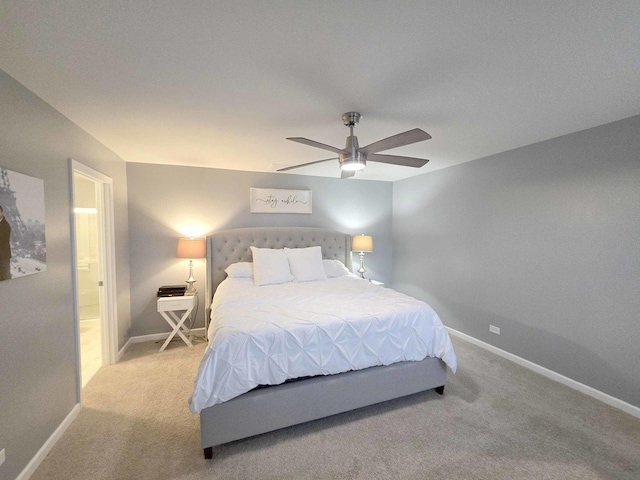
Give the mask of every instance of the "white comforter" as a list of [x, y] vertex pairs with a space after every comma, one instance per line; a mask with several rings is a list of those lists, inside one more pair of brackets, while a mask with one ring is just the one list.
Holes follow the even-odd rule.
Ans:
[[249, 391], [260, 384], [279, 384], [288, 379], [306, 376], [334, 374], [404, 361], [419, 361], [428, 356], [442, 358], [454, 373], [457, 361], [448, 333], [437, 315], [429, 305], [406, 295], [378, 286], [354, 276], [345, 276], [318, 281], [261, 286], [254, 286], [251, 278], [228, 278], [217, 289], [212, 306], [209, 343], [197, 374], [194, 391], [189, 403], [192, 412], [197, 413], [205, 408], [231, 399]]

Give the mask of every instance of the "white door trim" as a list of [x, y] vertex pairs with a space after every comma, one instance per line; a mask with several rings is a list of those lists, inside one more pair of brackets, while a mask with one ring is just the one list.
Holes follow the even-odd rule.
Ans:
[[114, 210], [113, 203], [113, 182], [111, 178], [73, 159], [70, 159], [71, 211], [70, 211], [72, 234], [72, 269], [74, 292], [74, 311], [77, 341], [77, 355], [78, 389], [81, 390], [80, 369], [79, 319], [77, 281], [75, 231], [75, 216], [73, 212], [74, 199], [73, 176], [75, 172], [96, 182], [97, 188], [98, 216], [98, 224], [100, 240], [99, 244], [100, 266], [100, 281], [104, 282], [100, 290], [100, 310], [102, 330], [102, 349], [103, 365], [109, 365], [117, 362], [118, 356], [117, 312], [116, 293], [115, 244]]

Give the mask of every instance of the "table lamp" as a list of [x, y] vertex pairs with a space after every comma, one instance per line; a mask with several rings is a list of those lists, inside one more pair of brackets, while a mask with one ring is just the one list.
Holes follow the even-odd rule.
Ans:
[[364, 252], [373, 252], [373, 242], [372, 237], [363, 234], [354, 236], [352, 240], [352, 251], [358, 251], [360, 256], [360, 267], [357, 272], [360, 274], [361, 278], [364, 278], [364, 274], [366, 270], [364, 268]]
[[187, 295], [192, 295], [196, 294], [196, 290], [193, 285], [196, 281], [193, 275], [193, 259], [204, 258], [206, 253], [205, 238], [180, 238], [178, 242], [177, 251], [177, 258], [185, 258], [189, 259], [189, 277], [186, 281], [188, 287], [185, 293]]

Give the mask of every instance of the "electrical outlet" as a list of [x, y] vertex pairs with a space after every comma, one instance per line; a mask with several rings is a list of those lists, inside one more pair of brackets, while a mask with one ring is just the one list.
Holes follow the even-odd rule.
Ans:
[[489, 326], [489, 331], [498, 335], [500, 335], [500, 328], [492, 325]]
[[5, 459], [5, 449], [1, 449], [3, 450], [0, 450], [0, 465], [2, 465], [4, 463]]

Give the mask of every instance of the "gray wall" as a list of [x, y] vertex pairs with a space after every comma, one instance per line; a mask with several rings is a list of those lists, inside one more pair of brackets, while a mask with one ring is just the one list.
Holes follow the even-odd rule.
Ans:
[[[367, 181], [352, 179], [346, 180], [283, 174], [246, 172], [203, 168], [127, 163], [127, 173], [129, 200], [132, 336], [170, 331], [169, 327], [156, 310], [156, 293], [159, 286], [167, 284], [182, 284], [188, 275], [188, 261], [175, 258], [178, 238], [189, 232], [190, 227], [195, 227], [196, 235], [204, 235], [224, 229], [251, 226], [307, 226], [329, 228], [352, 234], [363, 233], [373, 235], [375, 251], [365, 257], [367, 276], [387, 283], [391, 281], [392, 255], [391, 220], [392, 186], [390, 182]], [[265, 187], [312, 190], [313, 214], [250, 214], [249, 209], [249, 187]], [[204, 261], [195, 261], [194, 266], [195, 285], [199, 292], [204, 293]], [[197, 326], [204, 325], [204, 302], [201, 294]], [[359, 256], [353, 255], [354, 264], [359, 263]]]
[[[430, 303], [448, 326], [531, 361], [640, 408], [640, 188], [640, 116], [624, 120], [394, 183], [393, 202], [394, 287]], [[501, 335], [489, 334], [489, 324], [501, 327]]]
[[[70, 234], [70, 180], [68, 158], [74, 158], [114, 179], [119, 347], [131, 336], [169, 330], [155, 310], [155, 295], [158, 285], [183, 282], [187, 273], [187, 262], [175, 258], [177, 238], [196, 226], [200, 235], [226, 228], [259, 225], [293, 225], [327, 227], [351, 233], [366, 233], [374, 236], [375, 251], [365, 257], [368, 275], [431, 303], [447, 325], [640, 407], [640, 368], [637, 341], [640, 336], [640, 270], [638, 250], [640, 227], [640, 116], [395, 183], [332, 179], [315, 177], [126, 163], [0, 69], [0, 166], [44, 180], [48, 255], [46, 272], [0, 283], [0, 448], [6, 448], [6, 463], [0, 467], [0, 478], [16, 478], [77, 403], [76, 334], [73, 318]], [[252, 187], [312, 189], [315, 212], [311, 215], [249, 214], [248, 191]], [[204, 262], [196, 262], [197, 287], [203, 288]], [[488, 333], [489, 323], [503, 328], [500, 337]]]
[[125, 169], [124, 162], [86, 133], [5, 73], [0, 69], [0, 165], [11, 170], [44, 180], [47, 253], [47, 271], [42, 273], [0, 282], [0, 448], [6, 448], [6, 463], [0, 467], [0, 478], [15, 479], [78, 402], [76, 370], [76, 332], [74, 323], [70, 233], [70, 188], [69, 157], [74, 158], [114, 179], [116, 234], [116, 257], [120, 345], [124, 345], [130, 321], [129, 293], [127, 207]]

